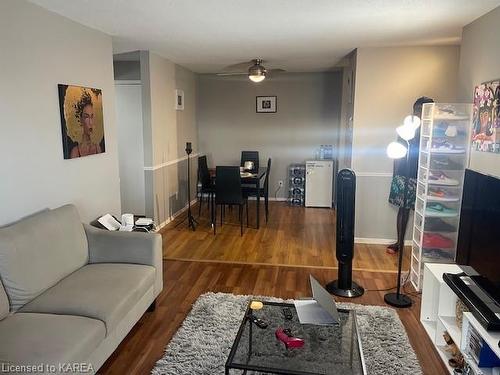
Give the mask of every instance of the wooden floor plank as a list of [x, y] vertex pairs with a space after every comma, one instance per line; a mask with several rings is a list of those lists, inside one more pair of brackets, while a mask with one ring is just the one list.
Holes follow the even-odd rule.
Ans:
[[[208, 210], [202, 210], [202, 216], [198, 218], [200, 224], [194, 234], [184, 223], [176, 227], [174, 222], [162, 230], [164, 238], [164, 258], [174, 260], [189, 260], [235, 262], [254, 264], [266, 264], [300, 266], [338, 267], [335, 252], [335, 211], [331, 209], [292, 207], [283, 202], [270, 202], [270, 220], [266, 224], [262, 213], [260, 229], [246, 228], [243, 236], [240, 235], [236, 209], [230, 211], [226, 209], [226, 222], [222, 227], [218, 226], [215, 237], [210, 226]], [[360, 270], [393, 271], [397, 269], [397, 256], [388, 256], [384, 245], [355, 244], [355, 257], [353, 261], [353, 269]], [[407, 247], [403, 269], [409, 269], [410, 252]], [[254, 207], [250, 203], [250, 224], [255, 225]], [[185, 216], [181, 215], [180, 220]]]

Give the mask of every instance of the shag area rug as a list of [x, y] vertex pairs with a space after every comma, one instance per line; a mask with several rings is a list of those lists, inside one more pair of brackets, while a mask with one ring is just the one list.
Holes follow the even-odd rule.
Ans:
[[[244, 315], [249, 300], [254, 299], [279, 302], [284, 300], [271, 297], [257, 297], [219, 293], [206, 293], [198, 298], [189, 314], [166, 348], [164, 356], [156, 364], [152, 371], [154, 375], [170, 375], [225, 374], [225, 364]], [[410, 344], [404, 328], [395, 310], [390, 308], [378, 306], [367, 306], [348, 303], [338, 303], [339, 308], [356, 310], [358, 327], [368, 375], [418, 375], [422, 373], [418, 360]], [[241, 370], [230, 373], [240, 374]]]

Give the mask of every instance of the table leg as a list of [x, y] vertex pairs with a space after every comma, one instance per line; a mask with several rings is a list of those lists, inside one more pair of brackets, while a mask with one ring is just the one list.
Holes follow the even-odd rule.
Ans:
[[249, 347], [247, 359], [247, 364], [249, 363], [252, 353], [252, 337], [253, 323], [248, 318], [249, 328]]
[[256, 200], [256, 216], [257, 214], [256, 223], [257, 229], [259, 229], [260, 225], [260, 181], [261, 180], [257, 179], [256, 186], [257, 195]]

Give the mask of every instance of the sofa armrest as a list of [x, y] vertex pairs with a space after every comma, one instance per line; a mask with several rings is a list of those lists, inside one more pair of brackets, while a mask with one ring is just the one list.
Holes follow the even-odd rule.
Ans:
[[83, 224], [87, 236], [89, 255], [89, 263], [125, 263], [149, 265], [155, 267], [156, 271], [155, 291], [156, 295], [161, 291], [163, 286], [162, 263], [162, 239], [161, 235], [157, 234], [138, 232], [121, 232], [109, 231], [97, 228], [87, 224]]

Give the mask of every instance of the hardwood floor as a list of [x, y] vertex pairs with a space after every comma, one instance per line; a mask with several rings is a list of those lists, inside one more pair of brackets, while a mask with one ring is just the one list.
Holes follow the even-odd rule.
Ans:
[[[287, 267], [268, 265], [255, 265], [165, 260], [164, 265], [164, 289], [158, 298], [156, 311], [144, 315], [98, 373], [105, 374], [149, 374], [156, 361], [162, 356], [165, 347], [175, 333], [190, 310], [191, 306], [200, 295], [208, 291], [241, 294], [267, 295], [288, 298], [310, 296], [308, 281], [308, 275], [311, 274], [324, 284], [337, 276], [336, 270], [301, 267]], [[405, 327], [425, 374], [432, 375], [447, 374], [446, 370], [419, 322], [419, 296], [411, 296], [415, 302], [411, 308], [397, 311]], [[385, 272], [354, 271], [354, 279], [368, 290], [383, 289], [394, 286], [394, 274]], [[349, 302], [376, 305], [383, 305], [384, 291], [367, 291], [363, 296]]]
[[[214, 237], [205, 214], [200, 219], [200, 224], [195, 232], [189, 231], [183, 223], [176, 229], [175, 225], [183, 216], [163, 229], [164, 259], [164, 289], [158, 298], [156, 311], [144, 315], [99, 372], [103, 374], [148, 374], [189, 312], [192, 305], [201, 294], [211, 291], [239, 294], [265, 295], [286, 298], [311, 296], [307, 276], [311, 274], [324, 284], [337, 278], [336, 261], [334, 253], [335, 239], [335, 216], [333, 210], [290, 207], [280, 202], [271, 202], [271, 215], [268, 225], [261, 219], [261, 229], [246, 228], [244, 236], [240, 237], [236, 216], [227, 213], [227, 222]], [[385, 254], [385, 245], [355, 245], [354, 279], [367, 290], [363, 296], [349, 302], [374, 305], [385, 305], [383, 298], [386, 289], [395, 287], [396, 281], [397, 257]], [[409, 290], [415, 303], [410, 309], [397, 310], [425, 374], [434, 375], [447, 373], [437, 354], [419, 322], [420, 296]], [[251, 208], [250, 222], [252, 226], [256, 222]], [[408, 268], [408, 257], [406, 257], [404, 269]]]
[[[250, 202], [250, 228], [246, 228], [241, 238], [236, 209], [230, 212], [226, 208], [226, 222], [222, 227], [218, 226], [215, 237], [210, 226], [209, 214], [205, 204], [196, 232], [191, 232], [184, 223], [176, 227], [174, 225], [186, 215], [181, 215], [173, 225], [169, 225], [163, 230], [164, 240], [164, 258], [172, 260], [191, 260], [283, 265], [324, 267], [328, 268], [337, 267], [337, 261], [335, 255], [335, 211], [327, 209], [292, 207], [283, 202], [270, 202], [270, 218], [267, 225], [261, 209], [261, 229], [255, 229], [255, 210], [253, 202]], [[355, 256], [352, 269], [360, 270], [397, 271], [397, 257], [387, 255], [385, 245], [355, 244]], [[404, 270], [409, 268], [410, 251], [405, 251]], [[193, 211], [197, 216], [198, 212], [196, 207]]]

